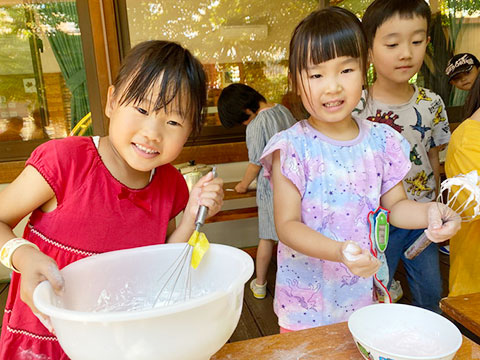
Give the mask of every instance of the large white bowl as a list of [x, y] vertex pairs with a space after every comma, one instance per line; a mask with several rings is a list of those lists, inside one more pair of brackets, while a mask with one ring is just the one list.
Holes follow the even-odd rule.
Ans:
[[244, 285], [253, 273], [254, 266], [251, 257], [243, 251], [230, 246], [211, 244], [198, 268], [192, 272], [192, 299], [172, 305], [151, 308], [156, 295], [165, 279], [160, 280], [161, 276], [185, 248], [185, 244], [164, 244], [110, 252], [83, 259], [66, 266], [61, 272], [65, 279], [65, 293], [60, 297], [56, 296], [48, 282], [41, 282], [34, 291], [34, 303], [41, 312], [49, 316], [60, 344], [71, 360], [139, 360], [166, 359], [199, 360], [208, 359], [226, 343], [237, 325], [242, 309]]
[[365, 359], [372, 360], [448, 360], [452, 359], [462, 344], [462, 335], [455, 325], [445, 318], [433, 312], [414, 306], [399, 304], [375, 304], [359, 309], [352, 314], [348, 321], [348, 326], [359, 350]]

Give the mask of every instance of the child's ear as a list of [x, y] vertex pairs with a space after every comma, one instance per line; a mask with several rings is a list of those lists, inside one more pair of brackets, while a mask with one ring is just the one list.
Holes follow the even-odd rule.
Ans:
[[112, 85], [110, 85], [107, 92], [107, 99], [105, 109], [105, 115], [109, 118], [113, 110], [115, 104], [115, 100], [114, 95], [115, 87]]
[[427, 37], [426, 41], [427, 39], [426, 44], [428, 45], [430, 43], [431, 37], [429, 36], [427, 36]]

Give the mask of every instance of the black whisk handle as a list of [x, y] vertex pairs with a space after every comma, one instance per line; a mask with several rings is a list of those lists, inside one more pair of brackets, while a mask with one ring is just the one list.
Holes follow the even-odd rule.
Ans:
[[432, 243], [428, 238], [425, 233], [424, 231], [421, 236], [404, 252], [405, 257], [410, 260], [413, 259], [417, 256], [427, 247]]

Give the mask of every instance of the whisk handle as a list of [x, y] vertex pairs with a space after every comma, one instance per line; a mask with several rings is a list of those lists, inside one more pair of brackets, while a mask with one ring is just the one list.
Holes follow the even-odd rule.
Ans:
[[424, 231], [421, 236], [404, 252], [405, 257], [410, 260], [414, 259], [417, 256], [427, 247], [432, 243], [428, 238], [425, 233]]
[[[206, 217], [208, 213], [208, 207], [201, 205], [197, 213], [195, 221], [195, 225], [197, 232], [200, 228], [200, 227], [204, 225]], [[216, 178], [217, 176], [216, 165], [215, 167], [214, 165], [212, 169], [213, 177]]]
[[208, 207], [201, 205], [199, 208], [195, 221], [196, 230], [198, 231], [199, 227], [203, 225], [204, 225], [205, 219], [208, 212]]

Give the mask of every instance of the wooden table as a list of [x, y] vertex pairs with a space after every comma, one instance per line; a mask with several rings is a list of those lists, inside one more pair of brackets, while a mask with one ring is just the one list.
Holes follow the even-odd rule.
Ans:
[[[362, 360], [363, 358], [358, 350], [348, 329], [347, 322], [337, 324], [319, 327], [311, 329], [275, 335], [225, 344], [210, 360], [225, 360], [229, 359], [240, 360], [311, 360], [315, 359], [324, 360]], [[461, 347], [454, 358], [456, 360], [480, 360], [480, 346], [463, 336], [463, 342]]]
[[440, 307], [444, 313], [462, 325], [476, 335], [480, 337], [480, 293], [475, 293], [473, 294], [442, 298], [440, 302]]

